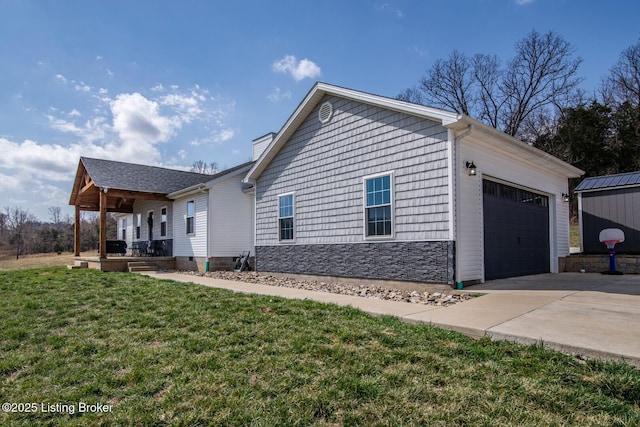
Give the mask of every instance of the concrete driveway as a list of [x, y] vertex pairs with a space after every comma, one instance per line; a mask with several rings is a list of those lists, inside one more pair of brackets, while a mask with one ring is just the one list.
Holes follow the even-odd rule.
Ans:
[[[485, 333], [493, 338], [528, 343], [542, 342], [545, 346], [569, 353], [608, 359], [621, 359], [640, 367], [640, 275], [611, 276], [598, 274], [564, 273], [559, 274], [547, 274], [491, 281], [481, 285], [469, 287], [467, 291], [486, 293], [484, 297], [471, 301], [469, 305], [476, 304], [479, 311], [494, 310], [504, 314], [505, 319], [493, 325], [486, 324]], [[484, 317], [488, 322], [491, 316], [488, 312]], [[520, 311], [512, 316], [507, 313]]]

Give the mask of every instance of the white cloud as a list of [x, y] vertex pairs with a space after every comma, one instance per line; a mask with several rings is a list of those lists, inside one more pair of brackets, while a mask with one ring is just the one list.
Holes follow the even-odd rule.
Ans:
[[114, 129], [119, 135], [123, 141], [134, 143], [153, 144], [166, 141], [174, 134], [175, 128], [179, 126], [170, 118], [165, 117], [160, 114], [158, 103], [147, 99], [139, 93], [131, 94], [119, 94], [111, 104], [111, 111], [113, 115], [113, 125]]
[[4, 138], [0, 138], [0, 152], [5, 153], [0, 159], [0, 167], [26, 172], [31, 176], [57, 181], [65, 180], [69, 179], [69, 172], [75, 168], [80, 153], [83, 149], [78, 145], [73, 145], [69, 147], [65, 147], [55, 144], [46, 144], [42, 145], [30, 140], [26, 140], [21, 143], [12, 142]]
[[[68, 80], [61, 75], [55, 79], [68, 84], [72, 91], [94, 101], [90, 107], [66, 110], [50, 106], [45, 116], [51, 129], [63, 134], [65, 143], [42, 143], [29, 139], [19, 142], [0, 137], [0, 191], [2, 200], [10, 200], [9, 192], [18, 194], [32, 192], [32, 188], [15, 186], [20, 182], [28, 182], [43, 189], [37, 200], [45, 200], [45, 194], [64, 194], [64, 198], [68, 197], [68, 188], [77, 168], [78, 157], [84, 156], [156, 165], [168, 164], [157, 146], [170, 140], [183, 128], [190, 124], [184, 135], [190, 139], [202, 137], [201, 143], [220, 144], [233, 138], [237, 132], [229, 123], [228, 117], [235, 107], [235, 102], [223, 103], [211, 96], [207, 90], [196, 85], [191, 89], [177, 92], [177, 86], [169, 86], [175, 93], [156, 93], [148, 98], [140, 93], [121, 93], [114, 97], [106, 97], [107, 89], [93, 88], [81, 82], [77, 84], [88, 87], [87, 91], [75, 91], [76, 81]], [[173, 167], [180, 167], [176, 164], [188, 158], [188, 152], [182, 148], [174, 158], [168, 158]], [[56, 181], [64, 188], [62, 192], [55, 190]]]
[[298, 61], [296, 57], [292, 55], [287, 55], [283, 58], [275, 61], [272, 65], [273, 71], [281, 73], [289, 74], [297, 81], [307, 78], [314, 78], [321, 75], [321, 68], [313, 62], [305, 58], [299, 61]]
[[79, 91], [86, 92], [87, 92], [91, 91], [91, 87], [83, 82], [81, 82], [76, 84], [75, 85], [75, 89]]
[[64, 75], [60, 74], [56, 74], [54, 77], [55, 80], [60, 82], [64, 84], [68, 83], [67, 82], [67, 80]]
[[283, 92], [280, 87], [275, 87], [271, 93], [267, 95], [267, 97], [270, 101], [274, 102], [278, 102], [284, 99], [291, 99], [291, 92], [289, 91]]
[[215, 134], [215, 141], [221, 143], [229, 140], [233, 138], [235, 134], [235, 131], [231, 129], [223, 129], [221, 130]]
[[157, 92], [163, 92], [165, 89], [163, 85], [159, 83], [155, 86], [151, 88], [152, 91]]
[[198, 95], [192, 92], [190, 96], [179, 94], [171, 94], [164, 97], [159, 100], [160, 105], [173, 108], [177, 113], [181, 122], [189, 123], [199, 116], [203, 113], [203, 109], [200, 105], [200, 101], [205, 100]]

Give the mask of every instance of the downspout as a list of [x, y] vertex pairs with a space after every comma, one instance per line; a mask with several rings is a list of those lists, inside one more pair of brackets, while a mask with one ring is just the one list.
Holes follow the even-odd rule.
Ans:
[[459, 194], [459, 182], [458, 178], [459, 160], [458, 155], [459, 151], [458, 147], [463, 138], [467, 136], [474, 130], [474, 124], [469, 124], [467, 130], [454, 137], [454, 147], [455, 165], [454, 169], [455, 189], [455, 193], [456, 197], [453, 197], [453, 208], [455, 215], [456, 228], [454, 235], [454, 266], [453, 265], [454, 273], [454, 281], [456, 289], [463, 289], [463, 283], [457, 280], [459, 276], [458, 271], [458, 267], [460, 264], [458, 247], [456, 243], [458, 242], [457, 235], [460, 229], [459, 216], [457, 213], [457, 198]]

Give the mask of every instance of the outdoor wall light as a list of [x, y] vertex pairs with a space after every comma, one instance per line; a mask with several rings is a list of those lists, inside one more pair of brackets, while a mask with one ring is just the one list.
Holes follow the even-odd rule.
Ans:
[[563, 193], [562, 192], [562, 197], [564, 202], [568, 202], [570, 201], [570, 197], [569, 194]]
[[466, 162], [466, 168], [469, 169], [469, 176], [476, 176], [477, 170], [476, 165], [475, 165], [472, 160], [471, 162]]

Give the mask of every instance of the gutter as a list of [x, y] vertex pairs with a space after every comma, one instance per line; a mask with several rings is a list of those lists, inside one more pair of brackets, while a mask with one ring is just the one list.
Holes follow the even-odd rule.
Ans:
[[201, 184], [197, 184], [190, 187], [168, 194], [167, 197], [174, 200], [178, 198], [184, 197], [196, 194], [200, 194], [204, 193], [208, 191], [206, 184], [202, 183]]

